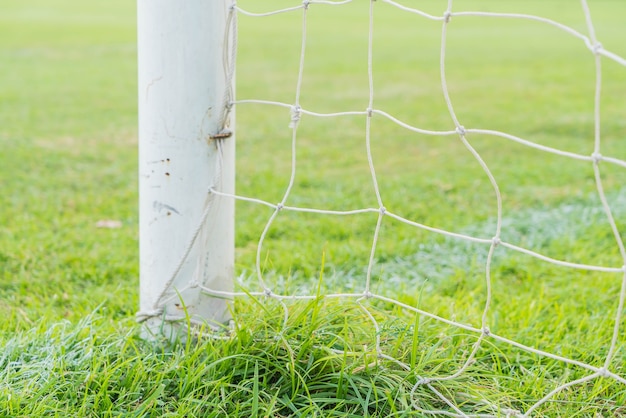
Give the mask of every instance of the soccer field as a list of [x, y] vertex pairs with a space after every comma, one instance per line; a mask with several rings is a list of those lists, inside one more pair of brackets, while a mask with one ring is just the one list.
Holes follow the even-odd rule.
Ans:
[[[486, 337], [465, 369], [478, 334], [379, 301], [365, 301], [370, 317], [356, 300], [323, 299], [288, 304], [289, 318], [284, 322], [284, 306], [271, 300], [238, 297], [234, 311], [237, 327], [232, 338], [173, 344], [142, 341], [134, 317], [138, 307], [136, 14], [134, 3], [120, 0], [97, 4], [59, 0], [5, 1], [0, 19], [0, 316], [0, 416], [424, 416], [426, 411], [504, 416], [510, 410], [525, 412], [555, 388], [593, 374], [590, 370]], [[593, 367], [603, 367], [610, 348], [624, 274], [567, 268], [504, 247], [495, 248], [487, 282], [485, 270], [490, 247], [441, 235], [385, 216], [372, 260], [371, 291], [454, 322], [480, 328], [488, 290], [492, 299], [486, 317], [490, 331], [506, 339]], [[594, 152], [594, 93], [597, 79], [594, 56], [582, 40], [545, 23], [521, 19], [453, 15], [447, 31], [445, 77], [456, 116], [464, 128], [501, 131], [540, 145], [588, 157]], [[502, 196], [502, 241], [565, 262], [618, 268], [626, 264], [600, 199], [592, 163], [552, 154], [498, 136], [468, 132], [467, 139], [494, 176]], [[490, 240], [495, 234], [498, 215], [496, 193], [484, 169], [457, 135], [433, 136], [407, 130], [379, 113], [371, 119], [371, 154], [381, 198], [387, 211], [424, 226]], [[338, 216], [282, 211], [271, 226], [259, 254], [264, 280], [274, 291], [289, 294], [318, 294], [363, 290], [378, 213]], [[378, 1], [374, 3], [373, 107], [425, 131], [456, 130], [442, 92], [440, 61], [442, 24]], [[320, 113], [364, 111], [369, 107], [368, 44], [369, 2], [356, 1], [342, 6], [310, 5], [307, 15], [307, 35], [299, 102], [304, 110]], [[339, 211], [379, 207], [366, 154], [365, 115], [323, 118], [302, 114], [296, 143], [297, 169], [288, 205]], [[298, 79], [303, 22], [301, 10], [267, 17], [238, 16], [237, 100], [258, 99], [294, 104]], [[289, 108], [240, 102], [237, 106], [237, 194], [275, 203], [282, 200], [292, 172], [292, 143]], [[626, 66], [602, 57], [600, 153], [623, 163], [600, 162], [601, 185], [623, 240], [626, 215]], [[626, 416], [626, 384], [609, 376], [590, 379], [562, 390], [532, 411], [534, 416]], [[255, 262], [260, 236], [273, 210], [240, 200], [236, 208], [236, 254], [238, 291], [258, 291]], [[585, 16], [579, 1], [457, 1], [452, 9], [532, 14], [552, 19], [588, 36]], [[606, 0], [588, 1], [597, 38], [607, 50], [626, 58], [626, 3]], [[626, 380], [626, 340], [621, 330], [607, 370]], [[265, 12], [301, 2], [240, 0], [237, 6], [252, 12]], [[441, 17], [447, 4], [412, 0], [402, 3]], [[409, 371], [376, 356], [377, 337], [385, 354], [411, 366]], [[431, 384], [452, 406], [418, 380], [451, 376], [461, 369], [459, 376]]]

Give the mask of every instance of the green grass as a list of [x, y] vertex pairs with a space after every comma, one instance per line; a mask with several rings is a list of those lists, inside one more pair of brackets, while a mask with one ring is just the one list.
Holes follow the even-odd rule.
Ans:
[[[419, 409], [449, 408], [424, 386], [411, 393], [418, 378], [451, 375], [463, 364], [476, 335], [371, 300], [364, 303], [379, 322], [384, 352], [412, 365], [410, 373], [384, 360], [375, 366], [375, 329], [355, 301], [319, 300], [292, 304], [286, 325], [280, 304], [249, 298], [238, 299], [234, 311], [237, 324], [232, 337], [216, 340], [205, 333], [195, 342], [143, 341], [133, 317], [138, 307], [136, 83], [135, 11], [132, 2], [80, 3], [65, 0], [5, 1], [0, 16], [0, 311], [0, 416], [272, 416], [425, 416]], [[457, 115], [464, 126], [497, 129], [568, 151], [592, 154], [594, 61], [583, 43], [553, 28], [533, 22], [458, 17], [448, 29], [447, 81]], [[581, 263], [620, 266], [623, 262], [600, 206], [590, 164], [562, 159], [494, 137], [471, 135], [467, 137], [488, 164], [502, 189], [505, 218], [503, 239], [557, 258]], [[493, 333], [599, 367], [607, 354], [620, 287], [620, 275], [569, 270], [499, 248], [492, 269], [494, 301], [487, 320]], [[455, 137], [429, 137], [408, 132], [377, 115], [372, 122], [372, 148], [383, 200], [389, 210], [427, 225], [487, 237], [494, 235], [495, 193], [477, 163]], [[484, 271], [486, 248], [444, 238], [385, 219], [376, 255], [373, 290], [444, 317], [479, 326], [486, 293]], [[362, 289], [376, 217], [371, 214], [340, 218], [284, 212], [276, 219], [263, 249], [265, 278], [275, 290], [315, 292], [320, 275], [324, 289]], [[376, 2], [374, 58], [375, 107], [426, 129], [453, 129], [441, 92], [438, 64], [440, 25]], [[339, 7], [311, 6], [301, 105], [315, 111], [365, 110], [368, 101], [367, 54], [368, 2]], [[376, 206], [364, 145], [364, 117], [320, 119], [303, 116], [298, 135], [298, 173], [289, 205], [344, 209]], [[460, 377], [434, 386], [468, 413], [494, 412], [488, 405], [525, 411], [555, 387], [589, 372], [487, 339], [477, 354], [476, 362]], [[294, 102], [301, 24], [298, 12], [260, 19], [240, 16], [238, 97]], [[282, 109], [243, 104], [237, 108], [237, 193], [278, 203], [287, 184], [290, 167], [289, 113]], [[535, 411], [538, 416], [624, 416], [626, 386], [602, 377], [565, 390]], [[603, 59], [602, 154], [625, 159], [626, 69]], [[237, 274], [247, 290], [258, 289], [253, 274], [257, 242], [271, 211], [248, 203], [237, 203]], [[578, 3], [554, 1], [483, 1], [457, 2], [454, 8], [527, 12], [550, 17], [586, 33], [584, 19]], [[626, 4], [607, 0], [590, 2], [598, 36], [605, 48], [626, 57]], [[626, 218], [625, 170], [602, 163], [603, 182], [620, 228]], [[622, 331], [611, 370], [625, 376], [626, 356]], [[238, 5], [258, 11], [287, 3], [242, 1]], [[433, 14], [442, 14], [445, 2], [416, 2]], [[95, 228], [104, 218], [122, 221], [120, 229]]]

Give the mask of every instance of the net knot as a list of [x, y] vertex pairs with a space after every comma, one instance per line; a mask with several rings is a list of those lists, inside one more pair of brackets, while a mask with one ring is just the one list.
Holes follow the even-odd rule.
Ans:
[[296, 105], [292, 106], [290, 111], [291, 113], [291, 120], [289, 126], [291, 128], [295, 128], [298, 124], [301, 118], [302, 109], [299, 105]]
[[363, 297], [366, 299], [369, 299], [373, 297], [373, 294], [368, 290], [367, 290], [363, 293]]
[[610, 373], [607, 368], [603, 367], [598, 370], [598, 374], [602, 377], [610, 377]]
[[229, 9], [231, 11], [235, 11], [237, 6], [237, 5], [236, 1], [233, 1], [230, 6]]
[[276, 211], [279, 212], [284, 208], [284, 204], [282, 203], [277, 203], [276, 206]]
[[597, 42], [591, 46], [591, 51], [596, 55], [598, 55], [603, 48], [602, 44], [598, 42]]
[[482, 332], [483, 336], [488, 337], [492, 334], [491, 333], [490, 329], [486, 326], [485, 325], [482, 329]]
[[603, 157], [600, 153], [596, 152], [594, 152], [591, 156], [592, 161], [596, 164], [598, 164], [603, 158]]
[[273, 293], [271, 289], [267, 288], [263, 291], [264, 296], [268, 297], [272, 297], [273, 295]]
[[371, 108], [367, 108], [366, 111], [368, 117], [372, 117], [373, 115], [373, 109]]
[[497, 236], [492, 238], [492, 243], [494, 247], [496, 247], [501, 244], [502, 240]]
[[421, 378], [416, 382], [416, 386], [425, 385], [430, 384], [432, 381], [432, 379], [428, 378]]
[[445, 11], [443, 15], [444, 21], [445, 23], [449, 23], [451, 21], [452, 13], [449, 11]]
[[466, 135], [466, 131], [464, 127], [465, 126], [460, 125], [458, 126], [457, 126], [455, 130], [457, 134], [461, 135], [459, 136], [464, 136]]
[[200, 284], [198, 280], [194, 279], [191, 282], [190, 280], [189, 287], [191, 288], [195, 288], [199, 287]]
[[310, 4], [310, 0], [303, 0], [302, 4], [304, 9], [307, 10]]
[[383, 215], [386, 213], [386, 208], [383, 206], [382, 205], [379, 209], [380, 214]]
[[506, 418], [523, 417], [523, 416], [520, 411], [514, 409], [504, 408], [500, 411], [505, 414], [507, 414], [505, 416]]

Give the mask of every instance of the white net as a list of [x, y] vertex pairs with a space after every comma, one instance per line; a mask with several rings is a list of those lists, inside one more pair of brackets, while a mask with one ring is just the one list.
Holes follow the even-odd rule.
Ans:
[[[340, 111], [324, 112], [302, 105], [304, 79], [308, 76], [322, 77], [305, 65], [317, 58], [306, 53], [316, 39], [309, 39], [307, 27], [315, 8], [347, 8], [352, 1], [320, 1], [310, 0], [282, 9], [250, 11], [233, 2], [229, 16], [228, 75], [232, 78], [237, 47], [238, 17], [265, 19], [271, 28], [274, 15], [290, 15], [301, 27], [301, 43], [293, 101], [256, 98], [226, 98], [226, 109], [236, 106], [240, 114], [268, 108], [280, 108], [290, 112], [290, 119], [281, 122], [289, 125], [291, 156], [286, 183], [278, 204], [258, 196], [229, 195], [213, 188], [210, 193], [219, 199], [236, 199], [249, 206], [270, 208], [271, 214], [264, 224], [256, 247], [255, 268], [256, 288], [231, 294], [203, 288], [209, 294], [221, 297], [254, 297], [261, 301], [278, 303], [284, 313], [283, 328], [288, 326], [291, 305], [299, 301], [339, 299], [350, 301], [368, 318], [374, 330], [372, 339], [363, 350], [373, 352], [378, 362], [387, 362], [414, 374], [411, 409], [424, 414], [455, 416], [531, 416], [560, 393], [592, 381], [606, 379], [626, 384], [620, 352], [623, 348], [622, 327], [626, 282], [626, 250], [616, 220], [620, 199], [610, 205], [602, 170], [623, 170], [626, 166], [624, 158], [604, 154], [601, 113], [603, 72], [601, 66], [605, 62], [617, 63], [623, 77], [626, 59], [604, 48], [597, 37], [590, 11], [585, 0], [578, 6], [568, 3], [562, 7], [578, 7], [586, 25], [586, 33], [552, 19], [531, 14], [460, 10], [466, 5], [449, 0], [443, 14], [435, 15], [417, 8], [415, 2], [369, 1], [367, 33], [358, 34], [366, 41], [363, 64], [367, 69], [367, 103]], [[587, 53], [594, 65], [595, 85], [588, 117], [593, 123], [593, 136], [580, 147], [591, 152], [575, 152], [548, 145], [532, 138], [466, 124], [455, 110], [455, 100], [448, 87], [448, 32], [458, 22], [480, 28], [482, 18], [529, 22], [550, 27], [580, 43], [580, 54]], [[613, 302], [604, 305], [605, 312], [611, 312], [611, 336], [597, 362], [590, 364], [556, 349], [558, 342], [547, 348], [533, 345], [531, 336], [522, 342], [508, 338], [506, 326], [498, 327], [493, 303], [514, 303], [514, 295], [506, 295], [506, 281], [496, 266], [498, 257], [512, 252], [520, 254], [519, 262], [534, 265], [532, 259], [556, 266], [565, 277], [573, 270], [602, 273], [602, 280], [614, 282]], [[386, 208], [387, 198], [378, 173], [375, 149], [382, 139], [376, 136], [376, 124], [391, 123], [398, 129], [423, 136], [455, 139], [478, 166], [492, 190], [492, 222], [487, 219], [478, 227], [442, 228], [419, 220], [429, 218], [404, 209], [394, 210]], [[344, 282], [339, 291], [303, 290], [300, 285], [297, 292], [287, 292], [278, 275], [268, 275], [265, 267], [268, 243], [279, 219], [290, 213], [306, 216], [335, 216], [348, 223], [355, 217], [373, 214], [371, 244], [365, 265], [348, 267], [355, 271], [349, 285]], [[377, 95], [389, 93], [376, 87], [374, 58], [377, 28], [375, 15], [378, 8], [392, 8], [409, 16], [415, 26], [437, 23], [441, 31], [436, 33], [440, 42], [439, 61], [440, 93], [447, 109], [447, 129], [429, 129], [428, 120], [421, 127], [408, 122], [377, 105]], [[579, 161], [592, 169], [594, 187], [600, 203], [597, 208], [576, 212], [563, 208], [507, 215], [499, 182], [479, 147], [472, 142], [473, 138], [515, 142], [523, 147], [550, 154], [556, 159]], [[316, 142], [345, 140], [348, 136], [361, 138], [371, 183], [362, 187], [371, 192], [372, 207], [345, 207], [338, 201], [325, 205], [300, 205], [292, 193], [296, 184], [301, 121], [307, 118], [330, 119], [340, 127], [342, 120], [363, 120], [366, 128], [360, 133], [333, 133], [331, 137], [315, 137]], [[520, 411], [512, 401], [494, 404], [446, 390], [446, 382], [472, 375], [480, 350], [495, 350], [498, 344], [513, 346], [518, 352], [551, 359], [580, 370], [570, 378], [565, 376], [550, 390], [534, 400], [525, 402], [529, 407]], [[389, 288], [376, 285], [384, 265], [388, 280], [400, 287], [403, 279], [409, 280], [412, 270], [416, 275], [443, 276], [451, 272], [440, 262], [438, 272], [423, 273], [432, 259], [437, 257], [482, 271], [482, 295], [467, 290], [467, 297], [482, 301], [481, 316], [473, 321], [469, 318], [457, 319], [457, 312], [447, 316], [444, 309], [425, 309], [406, 296], [390, 293]], [[418, 322], [425, 319], [441, 325], [441, 331], [463, 336], [472, 343], [462, 352], [453, 354], [459, 360], [455, 370], [443, 372], [434, 370], [427, 375], [417, 373], [414, 363], [398, 357], [393, 343], [386, 343], [386, 325], [381, 324], [377, 310], [381, 306], [415, 315]], [[557, 225], [578, 222], [584, 215], [589, 222], [608, 224], [616, 256], [605, 264], [587, 264], [579, 253], [563, 258], [537, 251], [537, 241], [568, 234]], [[377, 254], [383, 228], [391, 222], [442, 237], [427, 256], [419, 254], [423, 247], [415, 247], [416, 258], [381, 261]], [[423, 389], [438, 397], [440, 408], [427, 407], [420, 401]], [[405, 57], [421, 53], [417, 45], [414, 51], [396, 51], [390, 45], [387, 52], [401, 54]], [[411, 260], [418, 264], [399, 273], [393, 266], [394, 262], [411, 264]], [[530, 231], [520, 236], [512, 225], [524, 223]], [[563, 318], [553, 318], [547, 322], [576, 321], [565, 313]], [[547, 223], [557, 229], [547, 232], [538, 227]], [[245, 132], [238, 131], [238, 140], [245, 146]], [[413, 121], [410, 105], [402, 113]], [[475, 257], [468, 257], [466, 248], [474, 247]], [[471, 188], [461, 194], [471, 200]], [[419, 294], [421, 286], [413, 285], [412, 291]], [[426, 210], [438, 211], [427, 203]], [[495, 297], [494, 286], [500, 290]]]

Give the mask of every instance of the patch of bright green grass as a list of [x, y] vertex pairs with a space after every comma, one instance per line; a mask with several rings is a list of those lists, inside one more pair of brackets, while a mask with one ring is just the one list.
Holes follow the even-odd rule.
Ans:
[[[252, 298], [238, 299], [234, 311], [237, 326], [232, 335], [178, 343], [142, 341], [132, 317], [137, 308], [136, 54], [134, 5], [124, 1], [79, 4], [65, 0], [23, 2], [8, 0], [0, 16], [0, 182], [2, 193], [0, 220], [0, 416], [423, 416], [419, 409], [449, 408], [427, 388], [413, 385], [420, 379], [452, 375], [463, 365], [477, 336], [375, 301], [363, 302], [379, 323], [383, 352], [412, 366], [409, 372], [388, 361], [375, 362], [376, 330], [357, 302], [321, 299], [290, 305], [286, 323], [282, 305]], [[501, 130], [553, 147], [590, 155], [593, 150], [593, 58], [582, 42], [555, 29], [530, 21], [454, 17], [448, 32], [447, 76], [452, 102], [463, 126]], [[552, 156], [494, 137], [467, 136], [492, 170], [504, 195], [504, 239], [560, 259], [614, 266], [623, 264], [597, 199], [591, 165]], [[499, 248], [491, 271], [494, 297], [488, 320], [493, 333], [592, 365], [601, 366], [609, 348], [620, 283], [620, 275], [583, 272], [557, 267]], [[495, 229], [495, 197], [484, 173], [456, 137], [429, 137], [408, 132], [377, 115], [372, 124], [372, 149], [383, 200], [387, 209], [420, 223], [489, 238]], [[456, 242], [385, 219], [377, 251], [372, 290], [442, 316], [479, 327], [485, 299], [484, 259], [488, 248]], [[276, 290], [314, 293], [321, 275], [323, 289], [362, 290], [376, 216], [371, 214], [342, 218], [281, 212], [263, 249], [265, 280]], [[439, 87], [439, 25], [377, 1], [375, 5], [374, 106], [426, 129], [454, 129]], [[311, 5], [301, 105], [315, 111], [365, 110], [368, 102], [367, 57], [368, 2], [338, 7]], [[363, 117], [320, 119], [303, 116], [298, 135], [298, 171], [290, 205], [342, 209], [376, 206], [364, 145]], [[581, 369], [486, 339], [473, 365], [459, 377], [434, 386], [468, 413], [499, 413], [508, 408], [525, 411], [556, 386], [589, 374]], [[294, 102], [302, 20], [298, 12], [260, 19], [240, 16], [238, 97]], [[238, 111], [238, 193], [278, 203], [287, 184], [290, 165], [289, 113], [283, 109], [241, 104]], [[601, 378], [562, 391], [536, 412], [545, 416], [609, 416], [625, 414], [626, 388], [613, 380]], [[602, 154], [625, 159], [625, 69], [603, 59]], [[246, 287], [255, 289], [253, 266], [258, 238], [271, 212], [266, 208], [237, 203], [237, 269]], [[537, 13], [586, 31], [580, 6], [556, 1], [459, 1], [455, 8]], [[625, 6], [617, 2], [599, 1], [589, 4], [603, 46], [623, 56]], [[603, 180], [620, 227], [624, 223], [624, 169], [602, 163]], [[622, 337], [610, 370], [623, 375], [626, 362]], [[285, 3], [240, 1], [242, 7], [260, 11]], [[416, 5], [438, 15], [446, 8], [442, 1]], [[96, 229], [99, 220], [121, 220], [120, 229]]]

